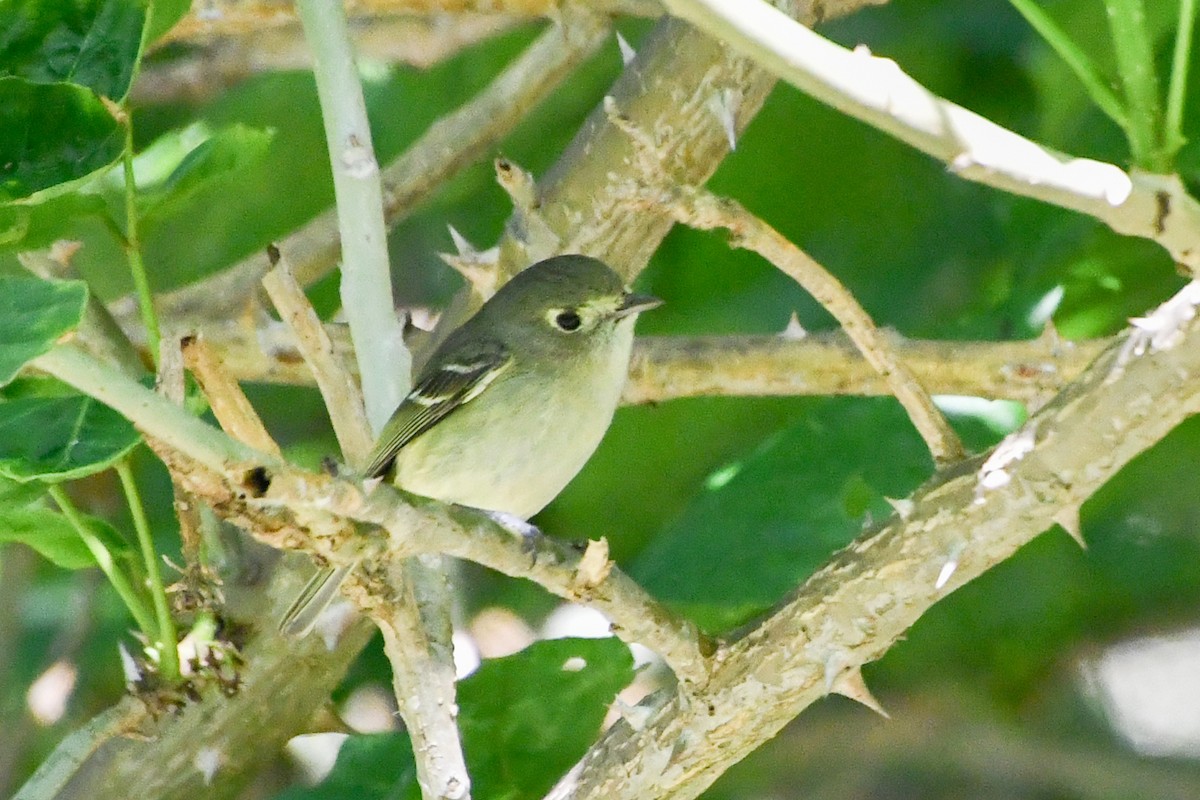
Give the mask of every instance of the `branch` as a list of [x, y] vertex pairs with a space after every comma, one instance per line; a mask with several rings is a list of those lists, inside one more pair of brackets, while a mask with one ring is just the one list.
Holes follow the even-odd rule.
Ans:
[[[205, 4], [186, 15], [155, 45], [188, 40], [203, 40], [218, 36], [236, 36], [260, 33], [264, 30], [294, 24], [296, 19], [292, 3], [275, 0], [206, 0]], [[397, 16], [463, 14], [509, 15], [518, 18], [558, 17], [564, 4], [559, 0], [356, 0], [347, 10], [355, 23], [364, 22], [374, 24], [376, 20]], [[593, 11], [609, 15], [621, 14], [648, 17], [658, 16], [663, 13], [662, 4], [653, 0], [586, 0], [585, 5]]]
[[345, 368], [347, 362], [340, 359], [329, 336], [286, 262], [272, 245], [267, 254], [277, 260], [277, 264], [263, 279], [264, 286], [283, 321], [289, 329], [309, 371], [321, 393], [344, 459], [349, 463], [361, 463], [370, 451], [373, 441], [367, 421], [359, 388]]
[[938, 464], [945, 465], [961, 459], [965, 453], [961, 442], [926, 390], [880, 332], [866, 311], [840, 281], [776, 230], [731, 199], [718, 197], [701, 189], [681, 188], [655, 200], [664, 200], [676, 219], [692, 227], [707, 230], [722, 228], [730, 230], [736, 245], [756, 252], [794, 280], [835, 318], [866, 360], [886, 382], [891, 392], [904, 408]]
[[[150, 57], [144, 60], [131, 90], [131, 99], [135, 106], [184, 102], [198, 105], [254, 75], [270, 71], [311, 69], [312, 59], [298, 24], [290, 23], [283, 26], [261, 26], [210, 41], [207, 35], [192, 39], [192, 46], [163, 58]], [[511, 15], [461, 14], [450, 20], [440, 17], [389, 17], [366, 20], [353, 30], [356, 46], [364, 57], [391, 64], [405, 64], [424, 69], [446, 60], [473, 45], [511, 30], [524, 20]], [[293, 10], [290, 3], [286, 7], [289, 16]], [[177, 29], [173, 29], [167, 36], [174, 37]]]
[[1094, 216], [1120, 233], [1150, 239], [1164, 247], [1176, 261], [1194, 273], [1200, 268], [1200, 206], [1176, 176], [1128, 173], [1111, 164], [1067, 156], [1045, 148], [974, 113], [935, 96], [901, 70], [893, 60], [872, 56], [866, 49], [847, 50], [804, 27], [761, 0], [663, 0], [668, 9], [822, 102], [873, 126], [942, 161], [963, 178]]
[[[296, 7], [314, 55], [314, 69], [333, 173], [337, 213], [343, 251], [340, 292], [362, 381], [366, 428], [354, 409], [329, 410], [343, 423], [354, 426], [354, 439], [347, 430], [344, 439], [354, 445], [347, 454], [356, 466], [368, 457], [370, 433], [378, 434], [411, 386], [412, 358], [395, 315], [381, 185], [368, 119], [343, 7], [327, 0], [297, 0]], [[421, 793], [428, 800], [470, 800], [470, 781], [454, 712], [456, 692], [450, 621], [452, 595], [448, 581], [432, 566], [412, 559], [399, 570], [391, 570], [391, 599], [372, 610], [385, 638], [399, 708], [409, 730]], [[327, 403], [357, 401], [356, 395], [324, 396]], [[349, 379], [340, 374], [324, 386], [342, 388]], [[313, 365], [327, 374], [334, 366], [323, 358]], [[309, 327], [319, 329], [309, 308]], [[312, 355], [324, 357], [325, 349]]]
[[[655, 132], [659, 161], [675, 183], [702, 185], [730, 151], [730, 135], [737, 136], [753, 118], [776, 82], [774, 76], [683, 22], [670, 18], [659, 21], [609, 93], [636, 128]], [[535, 220], [514, 213], [500, 246], [500, 269], [509, 276], [528, 264], [555, 253], [574, 252], [601, 258], [629, 281], [639, 273], [674, 222], [666, 212], [635, 209], [624, 199], [629, 180], [641, 178], [630, 139], [608, 120], [602, 104], [598, 106], [538, 187]], [[866, 6], [883, 4], [887, 0], [778, 0], [806, 24], [843, 16]], [[728, 113], [713, 112], [718, 105]]]
[[[398, 224], [448, 180], [488, 152], [607, 38], [608, 24], [595, 15], [570, 7], [563, 10], [561, 25], [553, 25], [469, 102], [435, 122], [421, 137], [382, 171], [385, 219], [390, 227]], [[236, 320], [247, 303], [258, 291], [259, 282], [271, 265], [261, 250], [240, 263], [194, 284], [156, 297], [159, 313], [179, 326], [203, 326], [209, 335], [214, 320]], [[330, 208], [277, 243], [280, 250], [288, 255], [298, 281], [305, 286], [321, 278], [333, 269], [342, 253], [335, 211]], [[126, 331], [131, 329], [138, 310], [130, 297], [111, 305]]]
[[[627, 404], [650, 403], [685, 397], [716, 396], [882, 395], [890, 393], [886, 382], [864, 359], [843, 332], [810, 334], [800, 339], [783, 336], [645, 337], [637, 339], [622, 402]], [[1110, 342], [1103, 340], [1073, 342], [1047, 337], [1031, 340], [1004, 342], [913, 341], [889, 334], [892, 349], [911, 368], [917, 379], [935, 395], [964, 395], [1020, 401], [1038, 407], [1079, 374]]]
[[711, 681], [696, 697], [674, 696], [639, 730], [619, 721], [548, 797], [560, 799], [694, 798], [722, 774], [863, 664], [881, 657], [925, 611], [942, 597], [1004, 560], [1053, 524], [1077, 516], [1080, 505], [1130, 460], [1154, 444], [1200, 407], [1200, 321], [1195, 315], [1200, 285], [1195, 281], [1113, 344], [1082, 376], [986, 457], [940, 472], [914, 494], [910, 513], [892, 517], [841, 551], [756, 628], [718, 652]]
[[[636, 338], [622, 403], [631, 405], [702, 396], [888, 395], [888, 385], [840, 330], [796, 335], [786, 332], [774, 335], [688, 336], [649, 336]], [[1051, 334], [1035, 339], [998, 342], [911, 340], [885, 330], [890, 346], [933, 395], [964, 395], [1013, 400], [1039, 406], [1075, 377], [1111, 342], [1105, 339], [1068, 341]], [[282, 324], [265, 318], [260, 328], [220, 328], [205, 339], [220, 352], [224, 364], [239, 380], [292, 385], [313, 385], [313, 374], [301, 358], [294, 338]], [[350, 346], [345, 326], [331, 323], [324, 328], [338, 359], [348, 357]]]

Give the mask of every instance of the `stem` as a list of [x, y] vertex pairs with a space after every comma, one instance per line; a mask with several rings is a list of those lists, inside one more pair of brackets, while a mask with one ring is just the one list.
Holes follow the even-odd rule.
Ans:
[[1158, 172], [1166, 171], [1167, 167], [1160, 138], [1162, 123], [1158, 84], [1154, 68], [1151, 40], [1146, 26], [1145, 11], [1142, 0], [1105, 0], [1118, 70], [1123, 84], [1130, 122], [1126, 130], [1134, 164]]
[[146, 273], [141, 251], [136, 202], [136, 186], [133, 168], [133, 133], [132, 116], [126, 103], [125, 148], [123, 158], [126, 219], [125, 247], [143, 324], [145, 328], [152, 362], [157, 365], [159, 360], [161, 336], [159, 325], [153, 304], [153, 296]]
[[1187, 140], [1182, 132], [1183, 115], [1188, 75], [1193, 29], [1196, 20], [1197, 0], [1180, 0], [1179, 19], [1174, 48], [1164, 126], [1164, 155], [1171, 160]]
[[110, 552], [88, 526], [85, 519], [61, 485], [51, 484], [48, 488], [48, 493], [91, 552], [98, 565], [127, 607], [142, 633], [149, 639], [154, 640], [154, 622], [148, 609], [125, 574], [121, 572], [113, 560]]
[[336, 207], [343, 252], [341, 295], [361, 374], [367, 415], [373, 431], [379, 431], [407, 391], [411, 359], [404, 344], [394, 307], [381, 183], [363, 97], [342, 3], [325, 0], [299, 0], [296, 5], [314, 61], [314, 70], [334, 182]]
[[115, 468], [120, 480], [133, 521], [147, 573], [147, 580], [157, 620], [157, 644], [160, 656], [160, 671], [167, 682], [176, 682], [180, 676], [180, 668], [178, 656], [176, 627], [170, 611], [158, 561], [158, 556], [154, 548], [150, 528], [136, 482], [127, 456], [116, 462]]
[[1121, 101], [1106, 82], [1094, 62], [1034, 0], [1010, 0], [1011, 4], [1065, 63], [1080, 81], [1095, 104], [1120, 127], [1128, 132], [1129, 118]]

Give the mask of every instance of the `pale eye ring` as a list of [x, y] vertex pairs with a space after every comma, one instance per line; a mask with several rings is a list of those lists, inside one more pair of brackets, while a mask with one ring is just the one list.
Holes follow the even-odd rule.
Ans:
[[553, 319], [555, 325], [561, 330], [568, 332], [572, 332], [580, 328], [582, 324], [582, 320], [578, 313], [569, 309], [558, 312]]

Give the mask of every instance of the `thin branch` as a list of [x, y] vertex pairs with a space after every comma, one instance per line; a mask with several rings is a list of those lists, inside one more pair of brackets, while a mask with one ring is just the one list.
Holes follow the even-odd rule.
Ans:
[[1001, 562], [1053, 524], [1064, 509], [1076, 509], [1135, 456], [1152, 446], [1200, 407], [1200, 319], [1195, 316], [1200, 284], [1194, 281], [1109, 348], [1081, 377], [971, 469], [944, 469], [913, 495], [911, 512], [891, 517], [841, 551], [755, 629], [720, 651], [710, 684], [697, 696], [672, 698], [637, 729], [618, 721], [548, 796], [557, 800], [622, 800], [647, 797], [680, 800], [696, 797], [727, 769], [778, 732], [808, 706], [828, 693], [840, 674], [882, 656], [927, 609], [944, 596]]
[[730, 230], [736, 245], [758, 253], [798, 283], [836, 319], [867, 361], [883, 378], [906, 411], [929, 448], [936, 462], [943, 465], [960, 460], [966, 454], [961, 442], [926, 390], [876, 327], [872, 319], [848, 290], [831, 273], [769, 225], [729, 198], [718, 197], [702, 189], [682, 188], [662, 199], [678, 221], [693, 227], [708, 230], [722, 228]]
[[[888, 395], [888, 386], [841, 332], [831, 331], [801, 335], [655, 336], [636, 338], [622, 403], [641, 404], [698, 396]], [[885, 332], [891, 347], [934, 395], [964, 395], [1020, 401], [1040, 406], [1080, 372], [1110, 342], [1102, 339], [1074, 342], [1051, 335], [1036, 339], [998, 342], [909, 340], [893, 332]], [[259, 329], [220, 328], [205, 338], [234, 376], [243, 381], [313, 386], [313, 373], [301, 359], [292, 334], [281, 324], [267, 318]], [[324, 325], [337, 359], [345, 361], [350, 345], [344, 324]]]
[[96, 535], [61, 484], [48, 484], [47, 492], [87, 547], [101, 570], [120, 597], [142, 633], [152, 642], [156, 637], [154, 619], [144, 597], [140, 594], [120, 567], [112, 558], [112, 554], [102, 540]]
[[[158, 43], [226, 36], [248, 35], [294, 23], [296, 19], [292, 3], [275, 0], [206, 0], [204, 6], [195, 8], [175, 25]], [[535, 19], [539, 17], [554, 18], [564, 10], [562, 0], [357, 0], [348, 7], [353, 22], [378, 20], [396, 16], [466, 14], [510, 15], [515, 18]], [[654, 17], [663, 14], [662, 4], [653, 0], [587, 0], [583, 5], [600, 14]]]
[[188, 336], [181, 340], [184, 363], [193, 374], [208, 400], [214, 414], [224, 430], [239, 441], [254, 449], [279, 456], [280, 450], [233, 376], [229, 374], [219, 356], [210, 348], [202, 337]]
[[1178, 22], [1174, 46], [1163, 127], [1163, 144], [1166, 157], [1172, 160], [1187, 141], [1183, 133], [1183, 121], [1187, 92], [1188, 75], [1192, 53], [1192, 40], [1197, 12], [1197, 0], [1180, 0]]
[[1195, 272], [1200, 269], [1200, 206], [1177, 177], [1123, 171], [1115, 165], [1061, 155], [933, 94], [903, 72], [893, 60], [872, 56], [866, 49], [847, 50], [799, 24], [761, 0], [663, 0], [669, 9], [815, 98], [869, 124], [948, 164], [960, 177], [1093, 216], [1123, 234], [1150, 239], [1164, 247], [1178, 263]]
[[[857, 349], [842, 332], [811, 334], [799, 339], [782, 336], [646, 337], [637, 339], [622, 402], [629, 404], [657, 402], [683, 397], [720, 396], [882, 395], [891, 392], [885, 380], [859, 356]], [[1052, 341], [1050, 337], [1012, 342], [942, 341], [912, 341], [892, 333], [886, 336], [892, 349], [915, 374], [917, 380], [935, 395], [962, 395], [1021, 401], [1037, 408], [1080, 373], [1110, 342], [1106, 340]]]
[[169, 607], [166, 590], [162, 578], [158, 554], [155, 549], [149, 523], [136, 481], [129, 463], [129, 457], [125, 456], [115, 464], [115, 468], [120, 480], [134, 526], [147, 576], [146, 587], [149, 591], [153, 605], [157, 625], [155, 641], [159, 649], [159, 660], [161, 673], [168, 682], [177, 682], [180, 677], [180, 670], [177, 629]]
[[[299, 25], [294, 23], [284, 26], [271, 26], [200, 43], [164, 58], [145, 59], [131, 90], [131, 101], [138, 107], [154, 104], [187, 102], [197, 106], [256, 74], [275, 71], [311, 69], [312, 59]], [[392, 64], [405, 64], [422, 69], [427, 69], [454, 56], [473, 45], [511, 30], [525, 20], [512, 16], [485, 14], [459, 14], [448, 20], [443, 17], [395, 17], [371, 18], [352, 30], [358, 50], [365, 59]]]
[[1126, 130], [1135, 166], [1161, 172], [1171, 168], [1163, 156], [1162, 138], [1163, 126], [1158, 82], [1155, 70], [1154, 47], [1146, 24], [1144, 0], [1104, 0], [1118, 72], [1122, 82], [1129, 120]]
[[395, 316], [383, 205], [383, 192], [363, 95], [342, 4], [310, 0], [298, 0], [296, 7], [313, 53], [315, 76], [333, 174], [337, 216], [342, 245], [341, 294], [359, 365], [367, 416], [373, 429], [379, 430], [407, 391], [411, 358], [403, 342], [402, 329]]
[[134, 169], [133, 121], [127, 102], [121, 112], [124, 117], [123, 186], [125, 213], [124, 245], [152, 363], [157, 363], [161, 342], [161, 335], [152, 290], [150, 286], [143, 258], [139, 228], [139, 211], [137, 207], [137, 191]]
[[[605, 41], [610, 28], [602, 18], [573, 7], [563, 8], [561, 24], [551, 26], [471, 100], [431, 125], [423, 135], [382, 171], [386, 222], [395, 227], [451, 178], [494, 148], [522, 119]], [[212, 320], [237, 318], [271, 266], [262, 250], [213, 276], [173, 292], [159, 294], [156, 299], [159, 312], [179, 325], [211, 324]], [[330, 208], [277, 243], [280, 250], [289, 256], [297, 280], [305, 286], [331, 272], [342, 253], [335, 210]], [[130, 297], [111, 306], [126, 332], [134, 329], [138, 310]]]
[[345, 368], [345, 363], [339, 359], [327, 332], [292, 273], [287, 261], [272, 247], [277, 264], [263, 279], [264, 287], [284, 322], [295, 336], [295, 343], [318, 386], [328, 412], [344, 458], [347, 463], [360, 464], [370, 451], [373, 442], [365, 414], [360, 389]]

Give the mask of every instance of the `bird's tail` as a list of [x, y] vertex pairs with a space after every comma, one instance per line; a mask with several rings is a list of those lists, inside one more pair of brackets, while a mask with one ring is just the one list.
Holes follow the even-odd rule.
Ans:
[[296, 598], [280, 620], [279, 628], [286, 636], [303, 637], [311, 631], [320, 615], [336, 595], [345, 578], [353, 568], [353, 564], [332, 568], [323, 568], [316, 573]]

